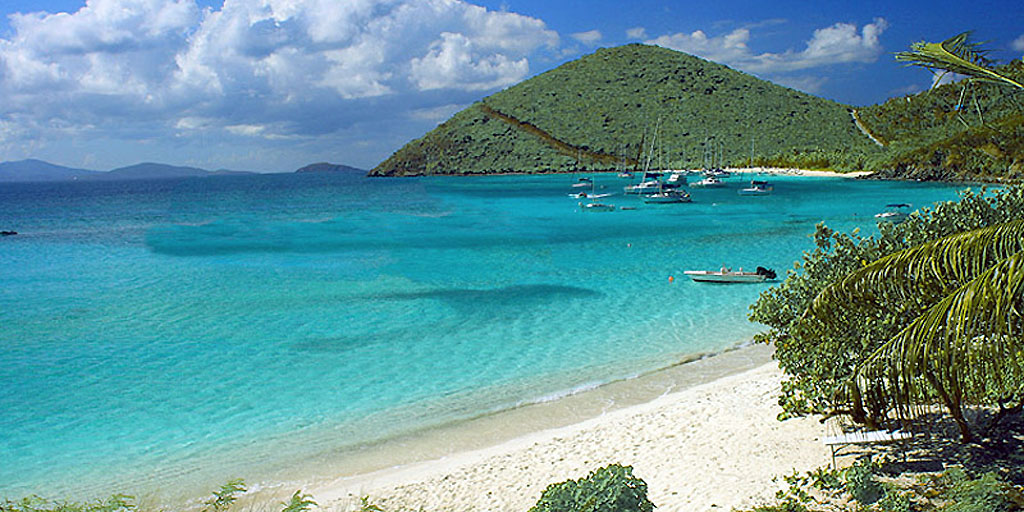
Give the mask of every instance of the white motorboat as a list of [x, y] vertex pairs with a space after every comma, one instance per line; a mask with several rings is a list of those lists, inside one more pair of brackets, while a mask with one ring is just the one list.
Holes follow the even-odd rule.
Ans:
[[738, 190], [738, 195], [753, 196], [769, 195], [773, 190], [773, 185], [766, 181], [751, 180], [751, 187]]
[[692, 202], [692, 199], [687, 192], [676, 189], [671, 189], [669, 190], [663, 190], [654, 194], [642, 195], [641, 199], [644, 203], [653, 204], [662, 204], [685, 203]]
[[876, 219], [899, 223], [906, 219], [909, 216], [910, 204], [902, 203], [893, 203], [885, 205], [888, 208], [885, 212], [879, 213], [874, 216]]
[[592, 192], [581, 191], [581, 192], [573, 194], [569, 194], [569, 197], [579, 199], [596, 199], [608, 197], [614, 195], [611, 193], [607, 193], [595, 194]]
[[690, 184], [691, 187], [706, 188], [720, 188], [725, 186], [725, 183], [718, 177], [709, 175], [702, 179], [696, 182]]
[[755, 272], [745, 272], [741, 269], [737, 272], [724, 267], [719, 271], [693, 270], [683, 271], [687, 275], [695, 282], [729, 283], [759, 283], [769, 280], [775, 279], [776, 275], [773, 270], [758, 266]]
[[593, 202], [591, 203], [579, 203], [581, 211], [588, 212], [608, 212], [613, 211], [617, 208], [613, 205]]
[[648, 194], [655, 193], [662, 188], [659, 180], [648, 180], [637, 184], [629, 185], [623, 188], [626, 194]]

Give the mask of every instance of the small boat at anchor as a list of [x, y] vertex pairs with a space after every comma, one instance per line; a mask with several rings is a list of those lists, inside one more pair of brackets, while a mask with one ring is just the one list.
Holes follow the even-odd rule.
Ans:
[[692, 202], [692, 199], [688, 193], [684, 191], [676, 189], [666, 189], [653, 194], [642, 195], [641, 199], [644, 203], [651, 204], [663, 204], [686, 203]]
[[591, 203], [579, 203], [580, 211], [587, 212], [606, 212], [615, 211], [616, 208], [615, 205], [600, 203], [593, 202]]
[[712, 175], [709, 175], [704, 178], [700, 180], [690, 184], [691, 187], [706, 188], [720, 188], [725, 186], [724, 181], [717, 177]]
[[752, 196], [769, 195], [773, 190], [773, 185], [767, 181], [751, 180], [751, 187], [738, 190], [738, 195]]
[[731, 283], [759, 283], [776, 278], [776, 274], [773, 270], [758, 266], [755, 272], [744, 272], [741, 267], [739, 271], [733, 271], [728, 268], [724, 267], [719, 271], [693, 270], [684, 271], [684, 274], [689, 276], [694, 282]]
[[889, 221], [897, 223], [901, 222], [909, 216], [911, 205], [906, 203], [892, 203], [886, 205], [887, 209], [886, 211], [879, 213], [874, 216], [876, 219]]

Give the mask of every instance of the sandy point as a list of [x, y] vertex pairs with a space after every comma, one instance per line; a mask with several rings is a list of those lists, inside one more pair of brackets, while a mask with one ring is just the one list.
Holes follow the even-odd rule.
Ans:
[[660, 511], [727, 510], [767, 503], [781, 486], [776, 477], [829, 464], [829, 451], [820, 443], [826, 428], [814, 417], [778, 422], [781, 373], [774, 361], [740, 373], [661, 396], [649, 402], [620, 409], [567, 426], [532, 433], [486, 448], [450, 455], [442, 458], [340, 479], [311, 491], [318, 503], [328, 509], [355, 510], [364, 496], [387, 511], [491, 511], [526, 512], [537, 500], [548, 484], [582, 476], [611, 462], [633, 466], [635, 475], [647, 481], [650, 498]]
[[859, 171], [842, 173], [833, 171], [811, 170], [791, 168], [754, 167], [748, 168], [731, 168], [726, 170], [733, 173], [743, 173], [784, 176], [828, 177], [857, 178], [872, 175], [873, 171]]

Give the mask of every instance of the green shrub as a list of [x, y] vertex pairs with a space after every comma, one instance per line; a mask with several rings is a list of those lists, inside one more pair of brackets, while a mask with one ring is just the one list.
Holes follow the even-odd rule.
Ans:
[[633, 476], [632, 467], [613, 464], [594, 471], [584, 478], [549, 485], [535, 506], [529, 512], [652, 512], [655, 506], [647, 497], [647, 485], [643, 480]]
[[895, 487], [886, 488], [885, 496], [878, 503], [879, 509], [883, 512], [910, 512], [911, 508], [911, 503], [909, 495]]
[[751, 512], [806, 512], [809, 510], [803, 505], [794, 501], [786, 501], [781, 504], [755, 507]]
[[0, 512], [129, 512], [137, 510], [137, 506], [134, 502], [134, 497], [120, 494], [116, 494], [106, 499], [80, 503], [74, 502], [50, 502], [38, 496], [27, 497], [17, 501], [5, 500], [0, 503]]
[[964, 479], [956, 483], [943, 494], [943, 498], [949, 500], [948, 504], [940, 509], [944, 512], [1001, 512], [1011, 510], [1011, 505], [1007, 498], [1009, 487], [1005, 482], [1001, 481], [996, 473], [987, 473], [976, 479]]
[[846, 489], [856, 501], [862, 504], [868, 505], [877, 502], [885, 493], [885, 488], [875, 477], [875, 465], [869, 461], [858, 461], [845, 471], [846, 481]]
[[293, 494], [289, 501], [281, 503], [285, 507], [281, 512], [306, 512], [312, 507], [316, 507], [317, 503], [311, 499], [310, 495], [301, 493], [301, 489]]
[[204, 503], [206, 505], [202, 512], [222, 512], [228, 509], [237, 499], [239, 494], [244, 494], [247, 490], [242, 479], [233, 479], [221, 486], [220, 490], [212, 493], [212, 497]]

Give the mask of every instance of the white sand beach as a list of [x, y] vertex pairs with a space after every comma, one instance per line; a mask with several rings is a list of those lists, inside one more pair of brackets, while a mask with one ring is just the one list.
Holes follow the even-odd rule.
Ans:
[[842, 173], [830, 171], [811, 170], [791, 168], [750, 167], [752, 168], [729, 168], [728, 171], [734, 173], [744, 173], [770, 175], [780, 175], [816, 177], [832, 177], [857, 178], [873, 174], [873, 171], [861, 171]]
[[649, 497], [660, 511], [728, 510], [767, 502], [782, 485], [772, 480], [796, 470], [809, 470], [829, 463], [829, 451], [820, 443], [826, 429], [816, 418], [777, 421], [781, 372], [773, 361], [756, 368], [661, 396], [651, 401], [608, 412], [575, 424], [529, 433], [490, 447], [452, 454], [441, 458], [339, 479], [311, 490], [316, 501], [327, 510], [355, 510], [364, 496], [387, 511], [490, 511], [527, 512], [548, 484], [580, 477], [597, 468], [612, 463], [634, 466], [634, 474], [648, 482]]

